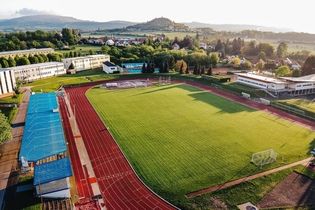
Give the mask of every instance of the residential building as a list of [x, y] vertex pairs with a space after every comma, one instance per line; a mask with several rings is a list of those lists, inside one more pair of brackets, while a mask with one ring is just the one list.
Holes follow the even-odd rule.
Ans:
[[110, 61], [110, 55], [100, 54], [98, 55], [92, 55], [81, 57], [68, 58], [64, 59], [63, 60], [64, 65], [65, 69], [69, 69], [69, 68], [71, 64], [72, 63], [76, 71], [81, 71], [91, 69], [100, 68], [105, 61]]
[[66, 72], [64, 66], [64, 64], [60, 62], [47, 62], [45, 63], [33, 64], [21, 66], [11, 67], [6, 69], [14, 71], [15, 77], [17, 80], [31, 82], [29, 81], [34, 81], [40, 79], [59, 75], [67, 73]]
[[16, 86], [16, 83], [14, 71], [9, 69], [0, 69], [0, 97], [4, 97], [5, 96], [10, 95], [13, 93]]
[[118, 66], [111, 62], [107, 61], [106, 60], [103, 64], [103, 70], [104, 72], [109, 74], [112, 73], [118, 73], [122, 72], [122, 68]]
[[0, 52], [0, 58], [2, 57], [7, 58], [11, 57], [13, 58], [17, 56], [21, 57], [24, 56], [36, 55], [40, 54], [44, 54], [46, 55], [50, 53], [54, 53], [55, 52], [54, 49], [50, 48], [43, 48], [39, 49], [30, 49], [26, 50], [8, 51]]

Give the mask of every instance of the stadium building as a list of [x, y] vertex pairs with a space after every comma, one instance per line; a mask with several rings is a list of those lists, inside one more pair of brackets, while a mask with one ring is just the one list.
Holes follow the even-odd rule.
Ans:
[[32, 64], [29, 65], [19, 66], [7, 68], [9, 70], [14, 71], [15, 77], [17, 79], [21, 81], [28, 81], [26, 82], [34, 81], [36, 80], [59, 75], [67, 73], [66, 72], [64, 66], [64, 64], [60, 62], [48, 62], [44, 63]]
[[110, 55], [100, 54], [98, 55], [92, 55], [81, 57], [67, 58], [62, 60], [64, 64], [65, 69], [69, 69], [70, 65], [73, 64], [74, 69], [77, 71], [81, 71], [85, 70], [98, 68], [102, 67], [103, 63], [107, 61], [110, 61]]
[[16, 83], [14, 71], [13, 71], [9, 69], [0, 69], [0, 97], [4, 97], [12, 94], [13, 93], [16, 86]]
[[70, 186], [69, 177], [72, 176], [71, 164], [67, 155], [67, 149], [61, 118], [58, 107], [57, 97], [55, 93], [47, 93], [43, 94], [35, 94], [30, 96], [29, 105], [27, 111], [26, 119], [19, 157], [22, 167], [22, 171], [34, 171], [34, 180], [33, 184], [36, 189], [37, 195], [39, 196], [55, 198], [65, 198], [70, 197]]
[[315, 74], [301, 77], [283, 77], [277, 78], [269, 77], [252, 73], [236, 73], [237, 77], [236, 82], [249, 86], [270, 92], [277, 95], [282, 95], [293, 96], [313, 94], [315, 93]]
[[45, 55], [56, 52], [51, 48], [42, 48], [40, 49], [34, 49], [24, 50], [8, 51], [0, 52], [0, 58], [2, 58], [3, 57], [8, 59], [10, 57], [14, 58], [14, 57], [18, 56], [20, 57], [27, 56], [25, 57], [32, 56], [40, 54], [45, 54]]

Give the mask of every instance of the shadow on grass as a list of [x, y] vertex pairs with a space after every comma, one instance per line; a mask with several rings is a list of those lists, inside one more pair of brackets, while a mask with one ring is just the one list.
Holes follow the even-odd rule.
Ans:
[[207, 92], [197, 92], [199, 93], [194, 93], [189, 95], [195, 99], [195, 100], [203, 102], [215, 107], [221, 110], [221, 112], [230, 113], [236, 113], [245, 111], [248, 112], [255, 112], [255, 110], [251, 109], [239, 104], [232, 102], [228, 101], [227, 103], [227, 99], [222, 98], [218, 96], [216, 96]]

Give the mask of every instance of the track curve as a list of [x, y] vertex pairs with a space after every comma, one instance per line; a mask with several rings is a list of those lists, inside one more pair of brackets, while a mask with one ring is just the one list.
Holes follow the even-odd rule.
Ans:
[[148, 188], [139, 178], [120, 149], [118, 145], [109, 132], [88, 100], [85, 95], [86, 91], [93, 86], [92, 84], [87, 86], [70, 88], [65, 89], [69, 95], [72, 108], [75, 109], [76, 120], [82, 136], [86, 148], [88, 153], [103, 197], [105, 202], [105, 207], [108, 209], [118, 210], [135, 209], [162, 209], [160, 210], [177, 209], [177, 208], [160, 197]]

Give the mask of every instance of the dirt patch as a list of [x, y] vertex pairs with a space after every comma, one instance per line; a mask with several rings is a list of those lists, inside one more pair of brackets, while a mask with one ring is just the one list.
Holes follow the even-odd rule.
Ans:
[[258, 204], [258, 208], [266, 208], [289, 207], [311, 206], [315, 206], [315, 181], [303, 175], [294, 172], [287, 177], [274, 188], [271, 192], [264, 196], [264, 197]]

